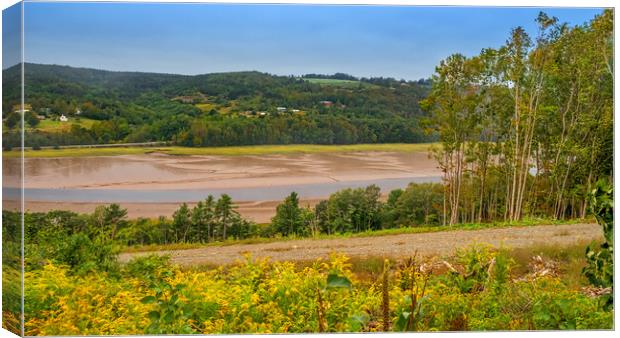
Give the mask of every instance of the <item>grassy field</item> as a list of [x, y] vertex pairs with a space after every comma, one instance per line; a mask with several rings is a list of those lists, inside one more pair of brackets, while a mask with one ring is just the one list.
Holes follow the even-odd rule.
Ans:
[[210, 110], [218, 108], [216, 107], [218, 106], [214, 103], [200, 103], [194, 105], [202, 111], [208, 113]]
[[[77, 124], [82, 127], [87, 129], [91, 128], [96, 121], [88, 118], [80, 118], [79, 120], [75, 118], [71, 118], [66, 122], [62, 122], [58, 120], [54, 120], [50, 119], [41, 120], [35, 129], [42, 131], [49, 132], [59, 132], [66, 131], [70, 130], [72, 124]], [[2, 126], [5, 130], [9, 130], [3, 122]], [[28, 127], [27, 130], [33, 129]]]
[[321, 85], [325, 85], [343, 87], [357, 87], [361, 85], [365, 87], [370, 87], [375, 85], [358, 81], [348, 80], [331, 79], [309, 78], [303, 78], [304, 81]]
[[[136, 155], [138, 154], [161, 153], [172, 155], [215, 155], [228, 156], [251, 155], [285, 154], [304, 153], [322, 153], [345, 152], [372, 151], [407, 152], [421, 152], [428, 151], [433, 144], [425, 143], [418, 144], [366, 144], [344, 145], [269, 145], [247, 146], [213, 147], [180, 147], [176, 146], [168, 147], [154, 147], [92, 148], [58, 149], [26, 150], [25, 157], [34, 158], [73, 157], [92, 156]], [[3, 158], [12, 158], [20, 156], [20, 152], [16, 150], [10, 151], [3, 151]]]
[[[522, 227], [544, 225], [555, 225], [585, 223], [594, 223], [593, 219], [556, 220], [542, 219], [525, 219], [517, 223], [502, 222], [486, 223], [460, 224], [452, 226], [422, 226], [390, 229], [352, 233], [348, 233], [328, 235], [324, 234], [310, 238], [315, 240], [329, 239], [371, 237], [375, 237], [404, 234], [428, 233], [432, 232], [466, 230], [477, 230], [491, 228]], [[208, 243], [179, 243], [159, 245], [132, 246], [121, 250], [128, 253], [139, 252], [193, 249], [208, 246], [223, 246], [241, 244], [256, 244], [277, 242], [304, 239], [309, 237], [289, 236], [285, 237], [263, 238], [263, 237], [238, 240], [230, 239], [230, 240]]]
[[59, 132], [69, 130], [73, 124], [77, 124], [83, 127], [88, 129], [92, 127], [93, 123], [97, 121], [91, 119], [85, 118], [80, 118], [79, 120], [74, 118], [70, 118], [68, 122], [60, 122], [62, 121], [48, 119], [40, 121], [39, 125], [37, 127], [38, 130], [49, 132]]

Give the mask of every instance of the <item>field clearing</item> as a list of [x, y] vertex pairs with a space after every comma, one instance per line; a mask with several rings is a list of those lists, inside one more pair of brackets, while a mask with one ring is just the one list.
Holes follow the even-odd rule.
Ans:
[[305, 81], [316, 84], [323, 85], [343, 87], [351, 88], [360, 86], [367, 87], [371, 87], [376, 86], [372, 84], [359, 81], [348, 80], [332, 79], [310, 78], [301, 78]]
[[217, 104], [213, 103], [198, 103], [200, 104], [195, 104], [196, 107], [202, 111], [208, 113], [210, 110], [215, 109], [217, 108]]
[[[393, 152], [427, 152], [435, 143], [420, 143], [414, 144], [396, 143], [394, 144], [364, 144], [342, 145], [314, 145], [308, 144], [241, 146], [217, 147], [182, 147], [178, 146], [164, 147], [155, 147], [91, 148], [57, 149], [25, 150], [24, 156], [30, 158], [82, 157], [87, 156], [102, 156], [135, 155], [157, 153], [182, 156], [203, 155], [237, 156], [244, 155], [293, 154], [331, 153], [344, 152], [359, 152], [370, 151]], [[20, 156], [20, 151], [16, 150], [3, 151], [3, 158], [16, 158]]]
[[213, 246], [183, 250], [169, 250], [141, 253], [124, 253], [119, 256], [120, 262], [126, 262], [135, 257], [153, 254], [170, 256], [171, 262], [183, 266], [208, 265], [225, 265], [234, 263], [249, 255], [254, 258], [269, 258], [275, 261], [290, 261], [294, 262], [309, 261], [328, 257], [333, 253], [341, 253], [353, 258], [362, 258], [376, 256], [395, 258], [405, 258], [416, 254], [427, 257], [453, 254], [455, 250], [476, 243], [483, 243], [510, 249], [523, 248], [539, 245], [550, 245], [567, 246], [588, 241], [601, 240], [603, 235], [601, 227], [596, 224], [574, 224], [495, 228], [476, 230], [461, 230], [385, 236], [378, 238], [370, 237], [323, 239], [307, 239], [268, 243]]
[[[90, 129], [95, 122], [98, 121], [92, 119], [86, 118], [79, 118], [79, 120], [75, 118], [69, 118], [69, 121], [65, 122], [62, 122], [58, 120], [54, 120], [50, 119], [40, 120], [39, 124], [34, 128], [27, 127], [26, 130], [37, 130], [47, 132], [56, 132], [69, 131], [72, 125], [75, 124], [87, 129]], [[9, 129], [3, 122], [2, 126], [5, 130]]]
[[70, 130], [71, 126], [75, 124], [87, 129], [91, 128], [96, 121], [91, 119], [85, 118], [78, 118], [80, 119], [73, 118], [69, 118], [69, 121], [63, 122], [57, 120], [47, 119], [43, 120], [38, 124], [36, 129], [43, 131], [50, 132], [57, 132], [66, 131]]

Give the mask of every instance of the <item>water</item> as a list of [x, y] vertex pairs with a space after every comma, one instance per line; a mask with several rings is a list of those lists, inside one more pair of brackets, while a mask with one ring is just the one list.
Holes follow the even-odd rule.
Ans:
[[[209, 195], [217, 197], [224, 193], [230, 195], [233, 200], [238, 201], [282, 200], [293, 191], [297, 192], [300, 197], [305, 199], [316, 198], [324, 198], [342, 189], [364, 187], [374, 184], [381, 188], [382, 194], [398, 188], [404, 188], [410, 183], [440, 182], [441, 178], [437, 176], [429, 177], [415, 177], [380, 179], [371, 180], [323, 183], [317, 184], [300, 184], [282, 185], [267, 187], [259, 187], [215, 189], [152, 190], [95, 189], [58, 189], [28, 188], [24, 189], [24, 198], [31, 201], [64, 202], [87, 202], [118, 203], [123, 202], [146, 203], [185, 202], [193, 202], [205, 199]], [[3, 194], [5, 199], [19, 199], [19, 188], [11, 188], [3, 187]]]

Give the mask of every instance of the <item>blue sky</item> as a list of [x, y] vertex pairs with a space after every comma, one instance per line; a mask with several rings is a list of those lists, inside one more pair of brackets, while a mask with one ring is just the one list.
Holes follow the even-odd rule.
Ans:
[[[409, 79], [429, 77], [440, 60], [455, 52], [473, 56], [485, 47], [497, 47], [504, 43], [511, 28], [521, 25], [534, 36], [535, 32], [535, 19], [541, 8], [420, 7], [390, 6], [248, 5], [109, 3], [30, 3], [25, 4], [25, 58], [27, 62], [67, 65], [103, 69], [192, 74], [229, 71], [255, 70], [284, 75], [293, 74], [343, 72], [358, 76], [386, 76]], [[572, 25], [585, 22], [602, 11], [598, 9], [556, 9], [541, 9]]]

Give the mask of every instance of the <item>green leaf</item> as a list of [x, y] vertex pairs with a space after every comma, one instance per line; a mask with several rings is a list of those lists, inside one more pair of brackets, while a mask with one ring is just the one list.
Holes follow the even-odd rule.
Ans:
[[351, 282], [348, 278], [334, 274], [329, 274], [327, 278], [327, 288], [345, 288], [349, 289], [353, 286]]
[[163, 320], [167, 323], [172, 323], [174, 319], [174, 313], [171, 311], [167, 311], [163, 318]]
[[410, 314], [410, 312], [404, 311], [399, 315], [399, 316], [395, 324], [395, 329], [399, 331], [405, 331], [407, 330], [407, 326]]
[[148, 318], [152, 320], [153, 321], [158, 320], [160, 318], [160, 314], [159, 311], [152, 311], [148, 313]]
[[368, 322], [369, 321], [369, 317], [366, 313], [362, 313], [360, 314], [356, 314], [352, 316], [349, 318], [349, 322], [350, 328], [352, 332], [357, 332], [361, 331]]
[[147, 296], [141, 299], [141, 303], [146, 304], [150, 304], [154, 303], [157, 299], [153, 296]]

